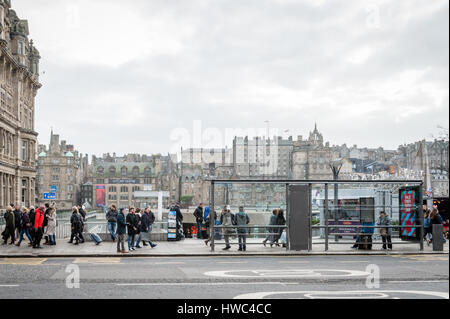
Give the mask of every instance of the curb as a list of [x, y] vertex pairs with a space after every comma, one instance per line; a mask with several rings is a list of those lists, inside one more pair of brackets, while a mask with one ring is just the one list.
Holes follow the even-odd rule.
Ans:
[[399, 252], [389, 253], [377, 252], [373, 253], [365, 252], [357, 253], [335, 252], [312, 252], [308, 253], [290, 253], [274, 254], [252, 253], [221, 254], [217, 253], [212, 253], [208, 254], [204, 253], [190, 254], [121, 254], [114, 253], [86, 254], [48, 254], [44, 253], [40, 254], [26, 254], [4, 255], [0, 255], [0, 258], [8, 259], [9, 258], [70, 258], [93, 257], [103, 257], [110, 258], [115, 257], [128, 258], [151, 257], [155, 258], [160, 257], [285, 257], [308, 256], [386, 256], [419, 255], [449, 255], [449, 252]]

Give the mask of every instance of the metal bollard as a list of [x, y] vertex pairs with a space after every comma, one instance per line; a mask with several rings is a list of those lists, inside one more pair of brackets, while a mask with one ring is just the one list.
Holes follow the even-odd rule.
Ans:
[[444, 246], [443, 231], [443, 225], [441, 224], [434, 224], [432, 228], [432, 241], [433, 251], [443, 251]]

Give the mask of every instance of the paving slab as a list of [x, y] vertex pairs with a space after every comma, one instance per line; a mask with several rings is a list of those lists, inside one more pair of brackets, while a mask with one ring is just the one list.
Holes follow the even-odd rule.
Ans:
[[[414, 254], [449, 254], [449, 246], [448, 241], [444, 246], [444, 251], [433, 251], [432, 247], [424, 244], [424, 250], [420, 252], [418, 243], [408, 243], [397, 241], [393, 241], [393, 251], [383, 251], [381, 245], [375, 243], [372, 250], [352, 250], [349, 244], [335, 244], [330, 242], [328, 251], [325, 251], [325, 246], [322, 239], [313, 239], [313, 246], [311, 251], [288, 251], [282, 247], [271, 247], [268, 245], [264, 247], [261, 239], [248, 239], [247, 252], [239, 252], [235, 242], [230, 250], [223, 251], [224, 244], [216, 244], [214, 253], [212, 252], [210, 246], [206, 246], [203, 240], [195, 239], [186, 239], [178, 242], [157, 242], [157, 247], [143, 246], [143, 248], [124, 254], [116, 252], [116, 243], [110, 242], [106, 242], [96, 245], [92, 242], [87, 242], [77, 245], [70, 244], [65, 240], [57, 240], [57, 245], [53, 246], [42, 245], [43, 249], [33, 249], [24, 243], [19, 247], [12, 245], [0, 246], [0, 258], [37, 257], [130, 257], [194, 256], [268, 256], [272, 255], [277, 256], [316, 255], [391, 255]], [[125, 241], [125, 246], [127, 249], [127, 244]]]

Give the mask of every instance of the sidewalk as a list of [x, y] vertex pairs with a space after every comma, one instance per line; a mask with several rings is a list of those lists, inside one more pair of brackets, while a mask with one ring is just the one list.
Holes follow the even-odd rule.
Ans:
[[323, 239], [313, 239], [313, 251], [288, 251], [284, 248], [280, 247], [264, 247], [261, 243], [262, 239], [248, 239], [248, 243], [256, 243], [247, 245], [247, 252], [237, 252], [238, 246], [233, 244], [231, 249], [223, 252], [224, 244], [216, 244], [215, 252], [211, 252], [210, 247], [205, 245], [204, 240], [192, 239], [188, 239], [178, 242], [156, 242], [158, 246], [153, 249], [149, 246], [124, 254], [118, 254], [116, 251], [116, 243], [110, 242], [103, 242], [97, 246], [92, 242], [86, 242], [77, 246], [67, 243], [67, 240], [58, 240], [56, 246], [50, 246], [42, 245], [43, 249], [35, 249], [29, 248], [25, 240], [20, 247], [10, 245], [0, 246], [0, 258], [39, 257], [115, 257], [119, 256], [128, 257], [165, 257], [188, 256], [283, 256], [314, 255], [395, 255], [418, 254], [449, 254], [449, 247], [448, 240], [444, 247], [444, 252], [435, 252], [424, 243], [424, 251], [420, 252], [418, 243], [396, 245], [396, 241], [393, 242], [394, 247], [393, 251], [383, 251], [381, 245], [375, 244], [372, 250], [354, 250], [350, 249], [351, 245], [343, 244], [335, 245], [330, 240], [329, 250], [325, 253], [324, 248]]

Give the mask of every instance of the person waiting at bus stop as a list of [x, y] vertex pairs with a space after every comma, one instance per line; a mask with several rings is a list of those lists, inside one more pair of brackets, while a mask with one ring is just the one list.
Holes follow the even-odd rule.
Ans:
[[245, 227], [241, 227], [246, 225], [249, 224], [250, 220], [248, 216], [244, 211], [244, 207], [240, 206], [239, 208], [239, 212], [237, 213], [235, 217], [237, 228], [239, 244], [239, 251], [246, 251], [246, 239], [248, 231], [249, 230]]
[[[221, 214], [220, 220], [220, 224], [224, 226], [232, 226], [235, 222], [235, 216], [232, 214], [229, 206], [225, 206], [222, 211]], [[229, 227], [225, 227], [224, 230], [224, 238], [226, 246], [222, 249], [227, 250], [231, 248], [229, 241], [230, 236], [233, 234], [233, 230]]]
[[[388, 227], [386, 228], [380, 228], [380, 234], [382, 238], [383, 244], [383, 248], [384, 250], [389, 249], [387, 250], [392, 250], [392, 243], [391, 238], [392, 232], [392, 228]], [[383, 211], [381, 211], [379, 217], [377, 225], [382, 226], [389, 226], [391, 225], [391, 221], [388, 215]]]

